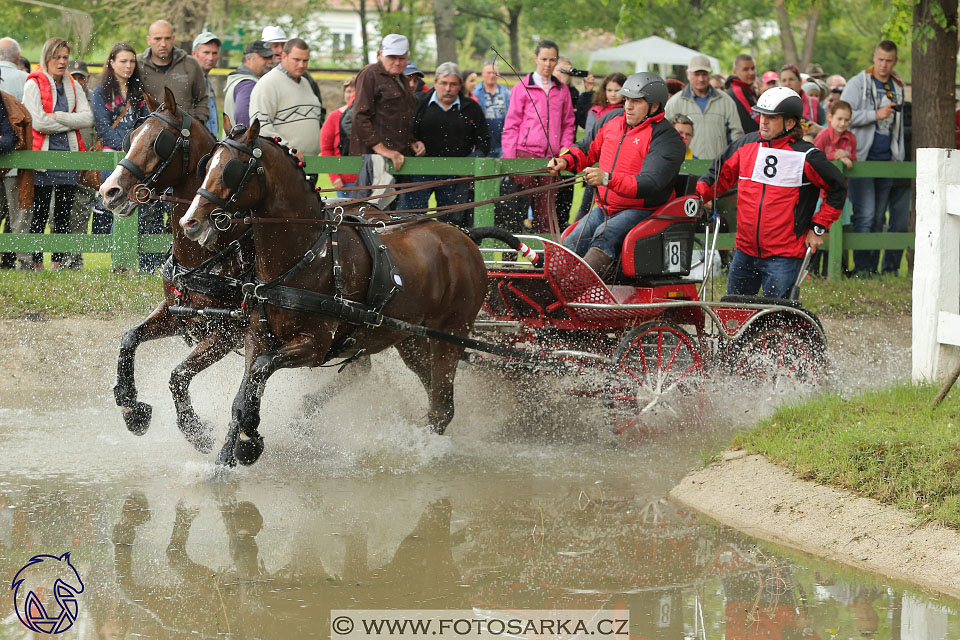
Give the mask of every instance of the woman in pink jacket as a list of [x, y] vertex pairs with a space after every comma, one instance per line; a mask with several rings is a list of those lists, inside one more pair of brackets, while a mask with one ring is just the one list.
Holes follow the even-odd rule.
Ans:
[[[559, 47], [554, 41], [545, 40], [538, 43], [535, 50], [536, 70], [523, 78], [512, 89], [502, 136], [502, 158], [556, 158], [564, 150], [573, 144], [576, 129], [573, 106], [568, 87], [554, 78], [552, 74], [558, 61]], [[552, 190], [533, 195], [533, 230], [541, 232], [550, 230], [550, 217], [554, 215], [556, 192]], [[525, 189], [551, 182], [556, 179], [549, 176], [517, 176], [516, 181], [519, 188]]]

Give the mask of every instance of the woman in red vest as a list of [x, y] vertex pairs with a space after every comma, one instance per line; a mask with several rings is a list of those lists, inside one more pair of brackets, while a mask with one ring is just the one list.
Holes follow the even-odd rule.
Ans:
[[[93, 126], [93, 116], [84, 91], [66, 71], [71, 48], [63, 38], [51, 38], [43, 45], [39, 70], [28, 75], [24, 89], [24, 104], [33, 119], [33, 150], [86, 151], [77, 129]], [[67, 233], [78, 177], [78, 170], [36, 170], [31, 233], [42, 233], [46, 225], [52, 199], [54, 203], [53, 233]], [[42, 270], [42, 254], [34, 253], [34, 270]], [[57, 268], [64, 254], [54, 253], [52, 257], [52, 269]]]

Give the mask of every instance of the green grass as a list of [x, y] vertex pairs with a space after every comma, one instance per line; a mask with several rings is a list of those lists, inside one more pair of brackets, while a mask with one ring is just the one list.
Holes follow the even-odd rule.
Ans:
[[960, 528], [960, 432], [956, 425], [960, 411], [960, 392], [955, 390], [938, 408], [929, 408], [937, 389], [930, 386], [915, 386], [904, 383], [888, 389], [865, 392], [849, 399], [830, 394], [782, 407], [752, 430], [737, 435], [732, 445], [764, 456], [796, 473], [801, 478], [839, 487], [915, 513], [919, 518], [938, 520], [954, 528]]
[[39, 273], [5, 270], [0, 271], [0, 318], [58, 318], [76, 316], [86, 316], [94, 318], [107, 318], [128, 313], [143, 314], [152, 310], [162, 298], [161, 279], [157, 276], [112, 273], [108, 268], [92, 268], [91, 261], [85, 259], [85, 269], [81, 271], [64, 270], [55, 272], [46, 271]]

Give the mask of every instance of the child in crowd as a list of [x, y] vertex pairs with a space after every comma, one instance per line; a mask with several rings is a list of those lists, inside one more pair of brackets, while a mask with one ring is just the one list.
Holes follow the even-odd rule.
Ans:
[[[856, 138], [849, 128], [852, 112], [852, 106], [844, 100], [834, 100], [830, 107], [827, 118], [828, 125], [815, 138], [814, 145], [825, 153], [828, 159], [832, 161], [839, 161], [848, 169], [852, 167], [852, 163], [856, 160]], [[827, 276], [827, 251], [818, 251], [811, 262], [810, 272], [816, 274]], [[849, 198], [845, 203], [841, 220], [842, 224], [848, 224], [851, 209]]]
[[830, 160], [840, 161], [848, 168], [852, 167], [852, 162], [856, 160], [856, 138], [849, 128], [852, 112], [851, 105], [843, 100], [835, 100], [830, 107], [828, 117], [828, 126], [819, 133], [814, 141], [814, 145], [825, 153]]

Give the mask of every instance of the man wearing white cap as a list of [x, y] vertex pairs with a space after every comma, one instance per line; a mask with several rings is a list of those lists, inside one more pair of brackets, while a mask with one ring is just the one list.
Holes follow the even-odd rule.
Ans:
[[266, 26], [262, 31], [261, 39], [273, 48], [274, 56], [273, 60], [270, 64], [268, 70], [276, 66], [279, 62], [283, 47], [288, 38], [283, 28], [275, 25]]
[[687, 116], [694, 124], [696, 135], [691, 142], [690, 148], [694, 156], [703, 159], [713, 159], [726, 149], [729, 144], [743, 136], [743, 129], [736, 104], [730, 96], [709, 85], [712, 67], [709, 57], [699, 54], [692, 57], [687, 69], [688, 86], [670, 98], [665, 106], [666, 118], [670, 121], [679, 115]]
[[388, 34], [383, 38], [378, 54], [378, 61], [368, 65], [358, 74], [354, 102], [354, 117], [350, 139], [350, 155], [378, 154], [390, 160], [396, 169], [401, 169], [406, 155], [425, 155], [424, 143], [414, 140], [414, 116], [415, 100], [408, 84], [402, 74], [409, 58], [409, 41], [405, 36], [398, 34]]

